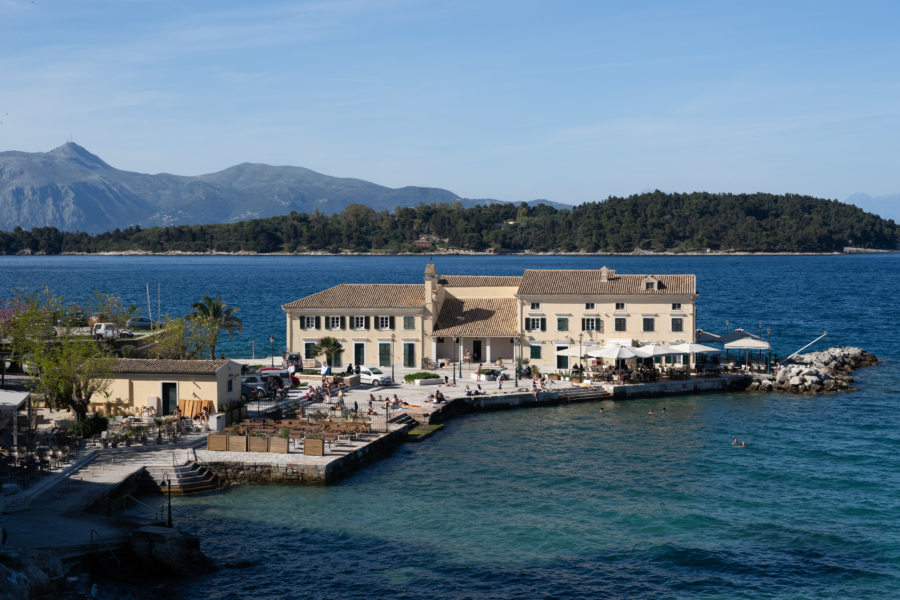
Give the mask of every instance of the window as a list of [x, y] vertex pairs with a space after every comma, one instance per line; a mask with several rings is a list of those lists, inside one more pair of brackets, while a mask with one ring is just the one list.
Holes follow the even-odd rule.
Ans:
[[645, 282], [645, 290], [654, 290], [655, 288], [655, 282], [650, 281], [646, 281], [648, 282]]
[[380, 316], [376, 317], [378, 325], [378, 329], [382, 330], [386, 330], [391, 328], [391, 317], [387, 316]]
[[585, 310], [587, 311], [591, 311], [595, 310], [595, 303], [593, 302], [585, 302]]
[[361, 316], [353, 316], [352, 319], [352, 325], [353, 329], [357, 329], [358, 330], [366, 328], [365, 317]]
[[312, 316], [306, 316], [302, 318], [304, 319], [303, 326], [304, 329], [318, 329], [319, 325], [318, 324], [318, 317]]
[[304, 358], [312, 359], [316, 356], [315, 352], [316, 342], [306, 342], [304, 345]]
[[536, 318], [525, 318], [525, 327], [526, 331], [546, 331], [546, 318]]
[[227, 382], [227, 392], [229, 392], [229, 393], [233, 391], [233, 379], [231, 378], [229, 378]]
[[564, 332], [569, 331], [568, 318], [562, 317], [557, 317], [557, 331]]
[[626, 310], [626, 303], [622, 302], [616, 302], [615, 305], [615, 310], [618, 311], [622, 311]]
[[595, 331], [597, 328], [597, 323], [598, 319], [594, 318], [582, 318], [582, 331]]
[[378, 346], [379, 367], [385, 367], [390, 366], [391, 362], [391, 344], [388, 342], [380, 342]]
[[672, 332], [683, 332], [683, 318], [679, 317], [674, 317], [671, 321]]
[[530, 345], [530, 359], [541, 359], [541, 345]]
[[619, 317], [615, 319], [614, 328], [616, 332], [623, 332], [627, 330], [627, 319]]
[[343, 318], [339, 316], [331, 316], [327, 317], [328, 321], [328, 325], [329, 329], [341, 329], [342, 322]]
[[531, 302], [530, 305], [530, 310], [540, 310], [541, 307], [540, 302]]
[[682, 309], [682, 303], [672, 303], [671, 308], [672, 306], [672, 311], [681, 311]]
[[415, 330], [415, 316], [403, 316], [403, 330]]
[[655, 318], [651, 317], [644, 317], [643, 320], [643, 332], [653, 332], [655, 329]]
[[569, 348], [566, 346], [558, 346], [557, 348], [556, 365], [557, 369], [566, 370], [569, 368], [569, 360], [568, 356], [558, 354], [561, 352], [563, 352]]

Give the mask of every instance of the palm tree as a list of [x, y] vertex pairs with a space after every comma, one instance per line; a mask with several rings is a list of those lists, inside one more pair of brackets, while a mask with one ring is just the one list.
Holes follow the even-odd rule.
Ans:
[[218, 331], [225, 330], [234, 340], [234, 332], [242, 332], [242, 321], [234, 315], [240, 310], [235, 307], [227, 307], [219, 295], [213, 298], [204, 295], [202, 301], [193, 303], [192, 307], [194, 311], [187, 317], [195, 321], [206, 333], [210, 351], [210, 359], [215, 360], [215, 349], [218, 338]]
[[316, 356], [323, 354], [326, 354], [326, 361], [329, 366], [331, 366], [333, 357], [342, 351], [342, 344], [334, 337], [327, 336], [320, 339], [316, 345], [313, 351]]

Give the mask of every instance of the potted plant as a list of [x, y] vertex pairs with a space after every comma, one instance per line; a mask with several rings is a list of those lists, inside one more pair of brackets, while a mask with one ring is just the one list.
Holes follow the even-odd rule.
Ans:
[[227, 442], [228, 451], [242, 452], [246, 452], [248, 447], [247, 436], [243, 435], [239, 426], [236, 425], [231, 428], [231, 433], [228, 437], [228, 444]]
[[248, 452], [260, 452], [264, 453], [268, 451], [268, 445], [266, 435], [259, 433], [253, 433], [248, 436]]
[[303, 448], [303, 454], [313, 456], [324, 456], [324, 438], [320, 436], [309, 436], [304, 439]]
[[283, 428], [278, 431], [278, 436], [269, 438], [269, 452], [276, 453], [288, 453], [289, 449], [290, 430], [287, 428]]

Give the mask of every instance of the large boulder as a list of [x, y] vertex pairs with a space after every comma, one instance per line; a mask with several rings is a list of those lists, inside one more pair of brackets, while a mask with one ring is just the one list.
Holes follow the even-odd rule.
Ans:
[[129, 537], [128, 544], [137, 561], [145, 567], [147, 572], [172, 575], [183, 575], [193, 572], [209, 572], [215, 569], [212, 560], [201, 552], [199, 546], [199, 538], [176, 529], [156, 526], [147, 526], [137, 530]]

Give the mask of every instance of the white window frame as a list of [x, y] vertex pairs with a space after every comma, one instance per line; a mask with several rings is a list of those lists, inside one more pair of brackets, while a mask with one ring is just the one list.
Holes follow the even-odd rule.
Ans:
[[530, 302], [530, 310], [535, 311], [537, 311], [541, 310], [541, 303], [539, 302]]
[[[627, 331], [627, 318], [623, 317], [616, 317], [614, 320], [614, 332], [623, 332]], [[620, 319], [624, 327], [620, 329], [618, 326]]]
[[683, 310], [682, 305], [682, 303], [678, 302], [680, 303], [672, 303], [671, 307], [672, 311], [681, 311]]
[[592, 311], [596, 310], [596, 303], [594, 302], [585, 302], [585, 311]]
[[[570, 330], [569, 323], [569, 318], [567, 317], [557, 317], [557, 331], [563, 332], [567, 332]], [[564, 321], [563, 320], [565, 321], [565, 329], [560, 329], [559, 324], [560, 326], [560, 321]]]
[[[671, 317], [671, 332], [684, 332], [684, 317]], [[675, 322], [676, 320], [680, 322], [680, 328], [678, 329], [675, 328]]]
[[[642, 332], [655, 332], [655, 317], [642, 317]], [[649, 329], [647, 329], [648, 320], [652, 327]]]
[[357, 330], [365, 330], [365, 316], [353, 316], [353, 325], [352, 329]]
[[385, 316], [381, 315], [376, 317], [377, 320], [378, 330], [390, 330], [390, 316]]
[[340, 330], [340, 316], [327, 316], [328, 322], [328, 330]]
[[627, 310], [627, 304], [624, 302], [615, 302], [614, 306], [614, 310], [619, 312]]
[[[410, 331], [415, 331], [415, 316], [410, 315], [402, 316], [403, 322], [403, 330]], [[406, 327], [407, 319], [411, 319], [411, 327]]]
[[585, 327], [584, 331], [588, 332], [592, 332], [597, 330], [596, 323], [597, 325], [597, 319], [593, 317], [588, 317], [584, 319]]
[[316, 317], [307, 315], [303, 317], [304, 319], [304, 329], [315, 329]]

